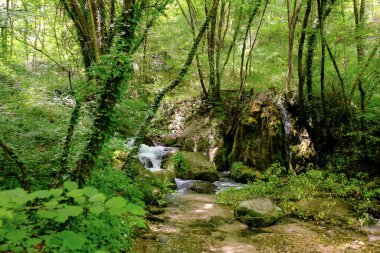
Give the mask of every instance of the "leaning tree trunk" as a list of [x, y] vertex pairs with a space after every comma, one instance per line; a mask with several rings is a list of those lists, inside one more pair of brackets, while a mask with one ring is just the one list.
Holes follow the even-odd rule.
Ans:
[[12, 147], [11, 147], [5, 143], [1, 138], [0, 140], [0, 147], [4, 150], [7, 155], [11, 157], [12, 160], [16, 163], [20, 170], [21, 174], [21, 179], [24, 189], [29, 190], [30, 188], [30, 172], [29, 170], [19, 157]]

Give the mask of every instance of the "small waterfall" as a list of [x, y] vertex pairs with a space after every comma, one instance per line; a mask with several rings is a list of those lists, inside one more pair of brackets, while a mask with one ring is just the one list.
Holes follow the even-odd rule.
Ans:
[[176, 150], [176, 149], [171, 147], [157, 146], [150, 147], [150, 146], [143, 144], [142, 144], [139, 151], [138, 156], [140, 163], [144, 165], [144, 167], [152, 171], [157, 171], [161, 169], [162, 160], [169, 154]]
[[184, 180], [177, 178], [175, 180], [177, 187], [177, 192], [180, 193], [186, 193], [190, 187], [192, 185], [197, 182], [203, 182], [199, 180]]
[[[139, 162], [146, 168], [153, 172], [161, 170], [161, 167], [163, 159], [177, 150], [177, 148], [160, 146], [150, 146], [143, 144], [140, 147], [138, 155]], [[247, 185], [235, 182], [229, 178], [229, 172], [220, 174], [220, 181], [213, 182], [216, 187], [216, 193], [217, 193], [229, 188], [241, 188]], [[200, 180], [184, 180], [177, 178], [175, 180], [177, 187], [177, 193], [183, 194], [187, 192], [191, 185], [198, 182], [203, 182]], [[127, 145], [132, 146], [134, 141], [132, 138]]]
[[284, 127], [284, 131], [287, 139], [290, 139], [292, 132], [291, 116], [287, 109], [286, 108], [285, 102], [285, 98], [281, 96], [278, 100], [277, 103], [278, 106], [280, 110], [281, 119]]

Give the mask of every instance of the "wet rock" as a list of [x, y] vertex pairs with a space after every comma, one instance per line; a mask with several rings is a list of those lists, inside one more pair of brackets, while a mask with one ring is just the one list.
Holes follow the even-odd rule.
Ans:
[[161, 136], [160, 141], [163, 146], [176, 146], [178, 142], [179, 135], [175, 133], [174, 134], [170, 134]]
[[149, 208], [149, 212], [153, 215], [159, 215], [165, 213], [165, 209], [164, 208], [160, 208], [155, 206], [150, 206]]
[[277, 221], [285, 216], [283, 211], [272, 202], [271, 200], [263, 198], [258, 198], [239, 203], [239, 204], [235, 210], [235, 215], [237, 219], [251, 227], [262, 227], [269, 226], [273, 224]]
[[[196, 152], [182, 152], [185, 165], [186, 163], [186, 170], [181, 173], [176, 173], [176, 176], [182, 179], [189, 180], [201, 180], [205, 181], [214, 182], [219, 179], [219, 175], [217, 171], [215, 166], [204, 156], [200, 153]], [[175, 155], [173, 155], [164, 163], [163, 168], [169, 170], [176, 171], [175, 164]]]
[[199, 193], [210, 194], [215, 193], [216, 189], [216, 186], [210, 182], [194, 182], [189, 188], [189, 190], [194, 192]]
[[142, 163], [146, 169], [147, 167], [148, 169], [153, 168], [154, 164], [153, 166], [153, 163], [149, 157], [141, 157], [140, 159], [140, 163]]

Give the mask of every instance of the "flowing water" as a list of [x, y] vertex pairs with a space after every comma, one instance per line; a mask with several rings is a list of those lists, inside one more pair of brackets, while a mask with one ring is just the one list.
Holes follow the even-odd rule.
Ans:
[[[133, 252], [144, 253], [206, 253], [210, 252], [225, 253], [279, 253], [286, 252], [293, 253], [324, 252], [328, 253], [349, 252], [367, 252], [380, 253], [380, 224], [373, 226], [373, 230], [366, 233], [339, 228], [322, 226], [315, 223], [302, 221], [291, 218], [284, 218], [272, 226], [260, 229], [250, 228], [235, 219], [233, 208], [229, 206], [221, 205], [215, 203], [216, 194], [196, 194], [188, 192], [189, 185], [200, 181], [176, 179], [178, 188], [177, 193], [167, 196], [168, 206], [155, 212], [149, 218], [148, 229], [138, 238]], [[230, 187], [244, 187], [244, 185], [231, 181], [226, 174], [222, 174], [220, 181], [214, 183], [218, 192]], [[165, 152], [165, 148], [159, 147], [149, 148], [145, 147], [140, 150], [140, 156], [152, 159], [163, 156], [161, 151]], [[157, 169], [160, 164], [153, 161], [147, 165], [154, 165], [148, 169]]]

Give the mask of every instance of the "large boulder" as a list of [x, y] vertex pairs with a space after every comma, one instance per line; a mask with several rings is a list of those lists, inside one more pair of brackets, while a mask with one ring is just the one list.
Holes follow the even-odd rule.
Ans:
[[[176, 176], [182, 179], [189, 180], [200, 180], [212, 182], [219, 180], [219, 176], [215, 166], [203, 155], [197, 152], [180, 152], [180, 153], [170, 156], [168, 160], [164, 163], [163, 168], [169, 170], [176, 171]], [[178, 161], [178, 155], [181, 155], [181, 169], [179, 172], [178, 165], [179, 167]]]
[[235, 210], [235, 215], [237, 219], [251, 227], [262, 227], [269, 226], [273, 224], [277, 221], [285, 216], [284, 212], [278, 207], [270, 200], [265, 198], [256, 198], [258, 199], [253, 199], [241, 202]]

